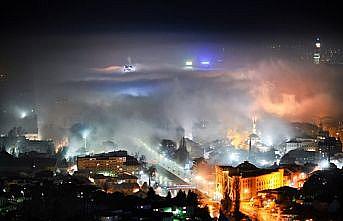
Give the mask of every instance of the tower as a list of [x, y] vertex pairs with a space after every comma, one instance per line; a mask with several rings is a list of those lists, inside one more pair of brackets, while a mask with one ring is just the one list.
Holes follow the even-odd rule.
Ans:
[[251, 135], [249, 138], [249, 144], [248, 157], [248, 161], [252, 162], [251, 161], [251, 153], [252, 155], [251, 150], [252, 150], [251, 143]]
[[253, 134], [257, 134], [256, 123], [256, 115], [253, 115], [252, 120], [253, 125], [252, 126], [252, 132]]
[[320, 49], [321, 45], [319, 37], [317, 37], [315, 43], [314, 47], [313, 60], [314, 64], [318, 64], [320, 63], [320, 59], [321, 55], [320, 54]]

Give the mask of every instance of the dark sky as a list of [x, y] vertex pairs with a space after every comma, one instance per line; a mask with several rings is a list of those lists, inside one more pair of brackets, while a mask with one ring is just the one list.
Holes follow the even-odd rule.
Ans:
[[17, 1], [2, 2], [0, 13], [1, 26], [3, 31], [10, 32], [33, 33], [51, 32], [55, 33], [78, 32], [97, 33], [101, 32], [144, 31], [171, 31], [190, 32], [194, 31], [205, 32], [226, 32], [240, 34], [244, 33], [253, 34], [287, 34], [291, 33], [310, 34], [321, 32], [340, 32], [340, 23], [343, 19], [342, 9], [333, 2], [319, 1], [293, 1], [251, 1], [247, 0], [233, 1], [149, 1], [119, 0], [115, 1], [105, 0], [94, 1], [86, 0], [66, 1], [62, 0], [58, 1], [39, 0], [35, 1]]

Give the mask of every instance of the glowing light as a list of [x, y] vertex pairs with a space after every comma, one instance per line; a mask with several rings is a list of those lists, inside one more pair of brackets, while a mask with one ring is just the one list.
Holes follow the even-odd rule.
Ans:
[[209, 65], [211, 63], [208, 61], [201, 61], [201, 64], [204, 65]]
[[86, 139], [89, 135], [91, 131], [87, 129], [83, 131], [82, 134], [81, 134], [83, 139]]
[[259, 163], [260, 165], [264, 166], [270, 163], [267, 162], [269, 161], [264, 160], [263, 160], [259, 161]]
[[133, 65], [127, 64], [129, 65], [124, 65], [123, 70], [124, 73], [135, 72], [136, 71], [136, 67]]
[[186, 66], [192, 66], [193, 64], [194, 63], [190, 60], [187, 60], [185, 63]]
[[95, 182], [94, 178], [88, 177], [88, 179], [90, 182], [95, 183]]
[[201, 181], [205, 179], [201, 176], [200, 175], [196, 175], [195, 178], [196, 180]]
[[321, 44], [318, 42], [314, 45], [318, 48], [320, 48]]
[[265, 141], [268, 146], [272, 146], [273, 144], [273, 140], [271, 136], [269, 135], [268, 135], [265, 140]]
[[320, 166], [320, 170], [321, 168], [322, 170], [328, 168], [329, 166], [329, 162], [326, 160], [322, 160], [324, 161], [321, 161], [319, 165]]
[[301, 173], [300, 174], [300, 178], [302, 179], [306, 178], [306, 174], [303, 172]]
[[270, 150], [270, 147], [264, 145], [256, 147], [262, 152], [266, 152]]
[[25, 118], [26, 116], [27, 118], [27, 112], [25, 111], [21, 111], [20, 116], [21, 119]]
[[229, 128], [227, 131], [227, 137], [230, 141], [232, 146], [239, 148], [247, 149], [248, 147], [245, 141], [248, 139], [249, 135], [250, 134], [246, 131], [240, 131]]
[[67, 169], [67, 172], [71, 175], [73, 175], [74, 172], [77, 171], [77, 165], [74, 165], [70, 167]]
[[237, 153], [231, 153], [229, 157], [230, 161], [239, 161], [239, 154]]

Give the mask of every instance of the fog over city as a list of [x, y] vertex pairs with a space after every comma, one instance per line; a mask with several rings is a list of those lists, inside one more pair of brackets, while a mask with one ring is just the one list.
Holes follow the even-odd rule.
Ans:
[[[256, 115], [259, 129], [264, 135], [263, 139], [270, 144], [276, 144], [282, 140], [292, 136], [292, 130], [288, 127], [289, 122], [300, 121], [317, 122], [324, 117], [342, 117], [342, 81], [341, 68], [336, 66], [315, 66], [308, 62], [300, 62], [283, 51], [275, 56], [267, 43], [255, 47], [253, 40], [240, 41], [223, 36], [214, 35], [201, 38], [188, 34], [163, 33], [135, 34], [109, 34], [70, 36], [44, 36], [37, 39], [33, 37], [25, 43], [18, 40], [12, 44], [22, 44], [25, 63], [20, 65], [20, 69], [25, 71], [25, 76], [14, 84], [29, 88], [26, 92], [34, 103], [33, 107], [37, 109], [40, 135], [44, 138], [52, 138], [59, 140], [68, 134], [73, 124], [81, 124], [85, 127], [90, 127], [93, 146], [101, 146], [102, 141], [111, 140], [119, 145], [132, 146], [130, 138], [140, 137], [150, 141], [156, 139], [167, 138], [174, 139], [176, 127], [184, 127], [186, 137], [192, 138], [192, 129], [195, 124], [205, 120], [213, 128], [207, 132], [210, 140], [225, 138], [228, 131], [242, 133], [251, 130], [251, 117]], [[211, 61], [211, 67], [195, 67], [187, 70], [183, 65], [187, 59]], [[129, 61], [137, 66], [136, 72], [124, 73], [121, 66]], [[29, 105], [17, 106], [20, 110], [30, 109]], [[14, 104], [9, 101], [9, 108]]]
[[324, 1], [275, 1], [268, 0], [214, 1], [60, 0], [56, 1], [36, 0], [17, 1], [13, 0], [0, 3], [0, 220], [13, 221], [115, 220], [262, 221], [278, 220], [333, 221], [343, 220], [343, 147], [343, 47], [342, 10], [337, 3]]

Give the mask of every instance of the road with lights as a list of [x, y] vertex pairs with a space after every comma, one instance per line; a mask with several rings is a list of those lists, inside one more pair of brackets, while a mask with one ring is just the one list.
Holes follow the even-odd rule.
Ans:
[[183, 180], [184, 182], [189, 183], [191, 182], [191, 171], [184, 168], [172, 160], [171, 160], [160, 154], [140, 139], [136, 139], [136, 141], [139, 145], [144, 147], [144, 149], [148, 151], [149, 155], [149, 157], [153, 159], [155, 165], [156, 164], [157, 164], [173, 174]]
[[137, 139], [136, 141], [139, 146], [143, 146], [146, 151], [148, 151], [149, 155], [153, 160], [153, 164], [157, 164], [160, 167], [179, 178], [187, 185], [176, 185], [183, 189], [196, 189], [201, 193], [201, 197], [200, 202], [202, 206], [208, 206], [212, 217], [219, 215], [220, 203], [212, 199], [211, 195], [214, 188], [214, 182], [206, 179], [201, 176], [197, 176], [193, 177], [191, 170], [187, 170], [173, 161], [160, 154], [149, 146], [143, 140]]

